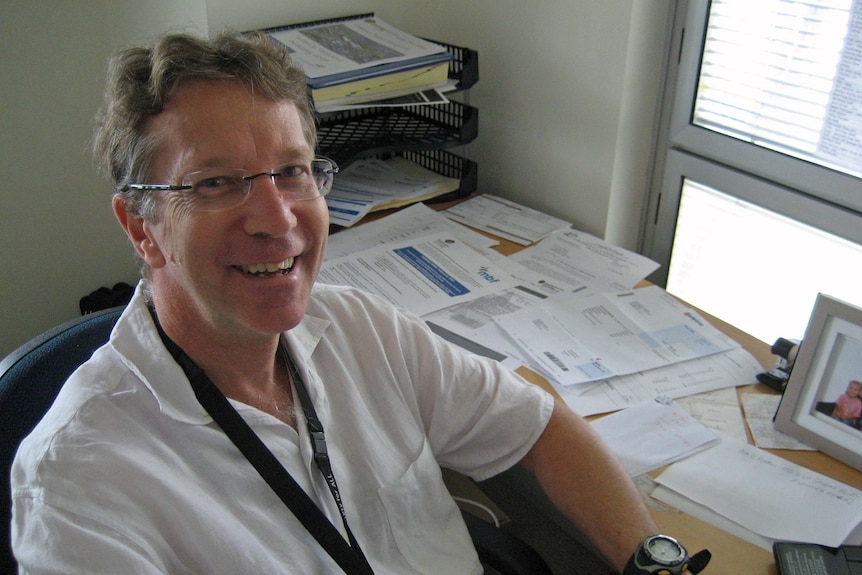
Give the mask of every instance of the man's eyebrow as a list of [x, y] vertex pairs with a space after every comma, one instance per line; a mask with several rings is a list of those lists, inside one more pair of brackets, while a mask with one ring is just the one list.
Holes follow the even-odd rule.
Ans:
[[[187, 172], [228, 168], [247, 168], [247, 166], [243, 166], [233, 158], [219, 155], [207, 157], [193, 162], [193, 165], [200, 166], [192, 170], [185, 171]], [[276, 156], [278, 159], [272, 164], [277, 165], [281, 165], [293, 162], [302, 161], [311, 162], [315, 157], [314, 151], [307, 149], [296, 149], [292, 150], [287, 150], [283, 153]]]
[[301, 160], [310, 161], [314, 159], [315, 155], [314, 151], [309, 149], [298, 149], [296, 150], [288, 150], [283, 156], [288, 161], [292, 161]]

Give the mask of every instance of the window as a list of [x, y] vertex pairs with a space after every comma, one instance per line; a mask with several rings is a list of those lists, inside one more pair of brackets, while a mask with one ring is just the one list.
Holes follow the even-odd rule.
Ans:
[[664, 114], [642, 251], [664, 265], [651, 279], [679, 297], [771, 344], [777, 337], [801, 338], [818, 291], [862, 306], [862, 77], [858, 72], [862, 59], [862, 0], [758, 0], [693, 0], [679, 4], [674, 31], [676, 57], [670, 64]]

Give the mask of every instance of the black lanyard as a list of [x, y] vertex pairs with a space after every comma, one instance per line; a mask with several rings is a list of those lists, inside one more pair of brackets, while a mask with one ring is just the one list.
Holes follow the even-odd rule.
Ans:
[[346, 515], [327, 452], [324, 430], [297, 369], [288, 353], [284, 352], [305, 417], [312, 444], [315, 462], [323, 475], [337, 504], [349, 542], [344, 540], [340, 533], [243, 419], [200, 367], [174, 342], [165, 333], [153, 313], [159, 333], [166, 347], [185, 373], [199, 402], [308, 531], [332, 557], [347, 574], [374, 574], [348, 525]]

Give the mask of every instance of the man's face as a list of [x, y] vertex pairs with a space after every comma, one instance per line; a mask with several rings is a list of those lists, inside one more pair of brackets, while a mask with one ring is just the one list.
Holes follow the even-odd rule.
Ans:
[[[198, 329], [198, 337], [246, 338], [266, 337], [294, 327], [303, 317], [310, 292], [323, 258], [328, 231], [328, 210], [324, 199], [300, 200], [285, 199], [268, 176], [254, 179], [249, 197], [240, 205], [220, 211], [195, 211], [183, 192], [159, 192], [159, 221], [152, 223], [129, 217], [136, 230], [124, 225], [137, 249], [151, 268], [154, 298], [161, 320], [184, 325], [183, 329]], [[150, 120], [146, 129], [160, 140], [152, 171], [153, 182], [179, 184], [187, 173], [238, 167], [257, 174], [296, 160], [308, 162], [314, 154], [305, 138], [295, 105], [288, 101], [274, 102], [251, 94], [245, 87], [232, 83], [201, 81], [178, 87], [164, 111]], [[276, 272], [261, 271], [268, 267]]]

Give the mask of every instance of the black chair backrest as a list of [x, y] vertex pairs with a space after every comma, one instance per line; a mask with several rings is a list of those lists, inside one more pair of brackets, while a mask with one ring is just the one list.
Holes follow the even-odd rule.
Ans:
[[10, 473], [13, 458], [21, 441], [36, 425], [53, 402], [63, 384], [71, 373], [91, 356], [94, 351], [108, 340], [109, 335], [123, 308], [113, 308], [77, 318], [56, 327], [34, 338], [20, 347], [0, 362], [0, 467], [3, 479], [0, 491], [0, 521], [5, 521], [5, 527], [0, 528], [0, 573], [14, 573], [17, 566], [11, 551], [10, 535], [11, 507]]

